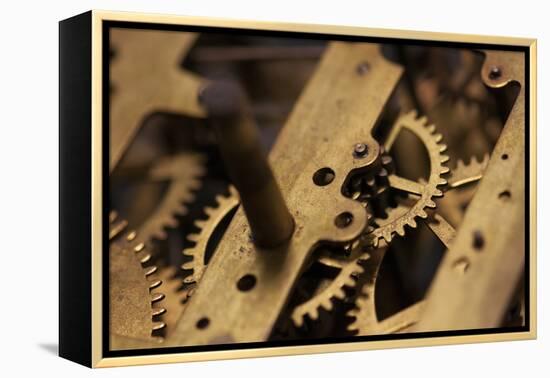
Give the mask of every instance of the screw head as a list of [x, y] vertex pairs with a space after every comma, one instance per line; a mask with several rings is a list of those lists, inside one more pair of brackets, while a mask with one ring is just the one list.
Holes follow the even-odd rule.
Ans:
[[369, 62], [362, 62], [357, 65], [356, 70], [357, 74], [362, 75], [360, 76], [364, 75], [369, 72], [370, 67], [368, 63]]
[[368, 148], [366, 144], [364, 143], [356, 143], [354, 147], [354, 156], [357, 157], [362, 157], [366, 156], [368, 152]]
[[500, 78], [502, 76], [502, 72], [500, 68], [496, 66], [492, 66], [489, 72], [489, 77], [491, 80], [495, 80]]

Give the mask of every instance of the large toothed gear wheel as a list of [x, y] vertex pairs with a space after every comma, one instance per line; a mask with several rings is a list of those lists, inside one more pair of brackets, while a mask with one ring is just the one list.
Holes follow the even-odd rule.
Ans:
[[216, 229], [226, 217], [233, 213], [238, 206], [240, 201], [236, 189], [231, 185], [228, 196], [220, 195], [216, 197], [217, 206], [213, 207], [206, 207], [204, 211], [208, 219], [194, 221], [195, 225], [200, 231], [187, 236], [188, 240], [194, 243], [194, 246], [183, 250], [183, 254], [191, 258], [191, 260], [183, 264], [181, 267], [188, 275], [184, 278], [184, 284], [195, 284], [199, 282], [207, 266], [206, 261], [206, 255], [208, 244]]
[[390, 175], [389, 180], [390, 187], [417, 196], [417, 201], [408, 211], [398, 218], [375, 229], [369, 234], [368, 238], [374, 247], [378, 246], [380, 239], [384, 239], [388, 244], [396, 233], [402, 237], [405, 233], [405, 225], [413, 228], [417, 226], [416, 219], [420, 218], [424, 219], [428, 217], [426, 210], [436, 208], [434, 198], [443, 196], [442, 188], [448, 182], [441, 176], [449, 172], [449, 168], [444, 165], [450, 158], [443, 154], [446, 150], [446, 145], [441, 143], [442, 135], [437, 133], [434, 125], [428, 123], [426, 117], [417, 118], [417, 113], [413, 111], [400, 117], [395, 124], [385, 144], [385, 150], [390, 151], [400, 131], [406, 129], [415, 134], [424, 145], [428, 154], [430, 163], [430, 172], [427, 182], [423, 183], [409, 180], [396, 175]]
[[111, 334], [149, 341], [159, 341], [166, 324], [162, 321], [162, 317], [167, 310], [157, 305], [165, 296], [157, 291], [163, 281], [153, 278], [157, 268], [150, 264], [151, 256], [145, 248], [137, 252], [131, 249], [128, 241], [121, 237], [123, 233], [126, 222], [119, 219], [115, 213], [110, 213], [109, 277], [110, 329]]

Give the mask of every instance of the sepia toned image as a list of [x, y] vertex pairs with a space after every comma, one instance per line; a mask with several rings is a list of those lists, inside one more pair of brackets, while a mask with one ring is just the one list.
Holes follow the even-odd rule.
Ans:
[[103, 127], [108, 139], [105, 205], [108, 209], [108, 248], [103, 251], [108, 351], [152, 350], [181, 347], [232, 348], [312, 345], [426, 337], [529, 331], [529, 189], [528, 53], [512, 46], [483, 45], [236, 29], [156, 27], [120, 23], [108, 27], [103, 35], [106, 56]]

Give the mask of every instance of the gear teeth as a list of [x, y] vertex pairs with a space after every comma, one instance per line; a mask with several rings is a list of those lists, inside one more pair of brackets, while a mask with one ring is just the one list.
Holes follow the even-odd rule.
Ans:
[[126, 239], [129, 242], [134, 241], [137, 235], [137, 232], [134, 230], [131, 231], [127, 234]]
[[[328, 312], [333, 311], [331, 310], [335, 307], [330, 299], [322, 301], [320, 307], [321, 308]], [[338, 295], [336, 292], [334, 296], [337, 297]], [[316, 312], [319, 313], [319, 311]]]
[[174, 215], [179, 217], [183, 217], [183, 216], [187, 215], [188, 211], [187, 207], [186, 206], [182, 204], [182, 205], [174, 210]]
[[[162, 230], [158, 230], [152, 234], [152, 238], [157, 240], [161, 240], [162, 241], [167, 239], [167, 235], [166, 231]], [[166, 225], [166, 227], [171, 227], [168, 225]]]
[[399, 236], [403, 237], [405, 234], [405, 230], [403, 225], [401, 225], [396, 228], [396, 232]]
[[211, 235], [222, 220], [238, 206], [239, 202], [238, 196], [236, 190], [230, 186], [229, 189], [229, 196], [219, 195], [215, 197], [216, 207], [208, 206], [203, 209], [206, 219], [199, 219], [195, 220], [194, 225], [199, 231], [187, 235], [187, 240], [194, 244], [192, 247], [184, 249], [181, 253], [185, 256], [191, 257], [191, 260], [182, 264], [181, 268], [187, 275], [183, 280], [184, 285], [192, 285], [198, 283], [205, 269], [205, 258], [206, 248]]
[[436, 126], [428, 121], [425, 116], [417, 117], [417, 111], [412, 111], [398, 118], [394, 126], [400, 130], [407, 129], [414, 133], [426, 147], [430, 160], [430, 165], [431, 169], [429, 178], [426, 183], [421, 183], [424, 187], [416, 204], [408, 209], [405, 213], [396, 214], [393, 220], [384, 222], [376, 229], [372, 232], [372, 246], [377, 248], [381, 239], [390, 244], [393, 235], [398, 235], [402, 236], [406, 230], [405, 226], [418, 227], [414, 217], [427, 218], [425, 208], [436, 208], [436, 203], [431, 199], [434, 197], [439, 197], [443, 196], [443, 192], [437, 187], [447, 185], [447, 180], [443, 179], [441, 176], [449, 172], [449, 168], [444, 165], [450, 158], [443, 153], [447, 150], [447, 145], [443, 142], [443, 135], [437, 132]]
[[[181, 265], [181, 269], [186, 270], [192, 270], [194, 265], [193, 264], [192, 262], [187, 262]], [[184, 249], [184, 253], [185, 255], [185, 251]]]
[[465, 184], [477, 181], [481, 179], [488, 164], [489, 160], [489, 154], [484, 154], [480, 161], [476, 156], [472, 157], [466, 162], [462, 160], [457, 160], [454, 168], [450, 172], [449, 180], [450, 186], [448, 189], [456, 188]]
[[[179, 222], [174, 218], [167, 220], [165, 227], [165, 228], [169, 228], [172, 229], [176, 228]], [[162, 234], [166, 234], [166, 233], [163, 229]]]
[[147, 263], [151, 260], [152, 257], [151, 254], [148, 253], [146, 254], [142, 257], [140, 259], [140, 263], [143, 265]]
[[151, 282], [150, 281], [149, 290], [152, 290], [159, 287], [160, 285], [161, 287], [162, 281], [163, 280], [155, 280]]
[[417, 122], [422, 123], [420, 124], [427, 125], [428, 123], [428, 118], [424, 115], [422, 116], [420, 116], [417, 120]]
[[165, 295], [161, 293], [153, 293], [151, 296], [151, 302], [154, 303], [161, 301], [165, 298]]
[[152, 327], [153, 332], [159, 331], [165, 328], [166, 327], [166, 323], [162, 322], [154, 322], [153, 325], [153, 329]]
[[425, 212], [427, 211], [421, 210], [418, 212], [418, 216], [423, 219], [426, 219], [428, 216], [429, 215]]
[[299, 328], [303, 326], [305, 317], [309, 317], [313, 322], [319, 318], [319, 310], [322, 309], [330, 313], [334, 308], [334, 300], [344, 300], [346, 295], [343, 287], [356, 287], [357, 281], [352, 277], [363, 273], [364, 269], [358, 264], [359, 257], [344, 265], [338, 274], [330, 284], [321, 292], [317, 294], [312, 298], [296, 307], [293, 311], [291, 317], [295, 326]]
[[381, 158], [382, 164], [386, 166], [392, 163], [393, 161], [392, 157], [389, 155], [384, 154]]
[[152, 266], [145, 268], [145, 275], [146, 277], [151, 275], [155, 273], [158, 270], [156, 266]]
[[[166, 240], [168, 237], [168, 230], [175, 229], [179, 223], [178, 217], [188, 214], [187, 203], [194, 201], [195, 197], [193, 191], [198, 189], [202, 184], [200, 177], [205, 173], [204, 167], [205, 161], [203, 156], [198, 154], [184, 153], [180, 154], [162, 159], [153, 167], [148, 171], [147, 178], [153, 181], [165, 180], [169, 180], [169, 186], [163, 198], [161, 206], [149, 217], [149, 221], [144, 223], [137, 231], [141, 241], [148, 243], [153, 240]], [[127, 241], [134, 241], [135, 235]]]
[[195, 242], [195, 243], [199, 241], [200, 239], [200, 235], [198, 234], [189, 234], [187, 237], [188, 241]]
[[153, 308], [153, 311], [152, 316], [154, 317], [158, 317], [163, 315], [167, 312], [166, 309], [161, 307], [162, 308]]
[[193, 275], [186, 277], [183, 279], [183, 283], [186, 284], [192, 284], [196, 283], [196, 281]]
[[[192, 248], [187, 248], [182, 251], [183, 256], [184, 255], [187, 256], [194, 257], [195, 253], [194, 255], [194, 249]], [[189, 241], [189, 236], [188, 239]]]

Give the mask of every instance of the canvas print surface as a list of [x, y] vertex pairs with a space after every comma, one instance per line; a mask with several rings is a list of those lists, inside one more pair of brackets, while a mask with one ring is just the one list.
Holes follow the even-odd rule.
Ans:
[[320, 35], [208, 29], [185, 31], [117, 25], [108, 29], [108, 126], [108, 232], [108, 269], [106, 273], [109, 349], [113, 351], [202, 346], [297, 345], [473, 333], [518, 331], [527, 327], [526, 266], [527, 188], [526, 57], [523, 51], [395, 40], [324, 37]]

